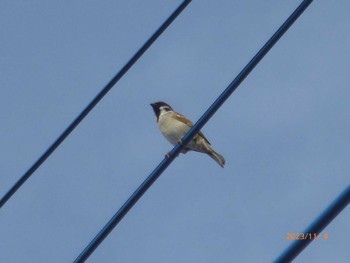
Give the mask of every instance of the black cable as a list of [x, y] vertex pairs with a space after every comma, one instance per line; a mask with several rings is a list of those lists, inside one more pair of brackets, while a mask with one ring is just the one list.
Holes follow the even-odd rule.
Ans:
[[273, 262], [278, 263], [283, 263], [290, 262], [294, 259], [313, 241], [315, 237], [319, 239], [319, 235], [322, 231], [350, 202], [350, 184], [329, 207], [302, 233], [308, 234], [306, 235], [310, 237], [303, 240], [295, 240], [292, 245], [291, 245]]
[[227, 99], [267, 53], [303, 12], [313, 0], [304, 0], [299, 6], [285, 22], [259, 51], [254, 57], [216, 100], [196, 123], [187, 133], [183, 138], [181, 143], [176, 145], [169, 154], [169, 157], [164, 158], [163, 160], [130, 197], [104, 227], [88, 245], [75, 260], [74, 263], [82, 263], [89, 257], [108, 235], [134, 205], [150, 187], [171, 163], [180, 152], [181, 150], [206, 123]]
[[165, 30], [176, 18], [186, 7], [192, 0], [185, 0], [169, 17], [149, 39], [144, 44], [115, 76], [98, 94], [86, 107], [66, 129], [54, 142], [16, 183], [14, 185], [2, 198], [0, 201], [0, 209], [12, 196], [26, 181], [46, 160], [66, 138], [70, 134], [98, 103], [112, 88], [124, 75], [154, 42]]

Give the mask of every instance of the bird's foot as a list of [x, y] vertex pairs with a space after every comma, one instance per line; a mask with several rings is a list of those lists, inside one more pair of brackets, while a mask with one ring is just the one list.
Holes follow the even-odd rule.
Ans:
[[[170, 153], [172, 152], [167, 152], [165, 155], [166, 158], [170, 158]], [[179, 157], [179, 155], [178, 153], [176, 157]]]

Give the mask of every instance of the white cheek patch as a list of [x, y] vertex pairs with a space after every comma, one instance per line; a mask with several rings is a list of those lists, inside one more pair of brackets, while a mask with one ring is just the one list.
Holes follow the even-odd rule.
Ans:
[[169, 111], [170, 111], [169, 107], [165, 106], [162, 106], [159, 108], [161, 113], [165, 113]]

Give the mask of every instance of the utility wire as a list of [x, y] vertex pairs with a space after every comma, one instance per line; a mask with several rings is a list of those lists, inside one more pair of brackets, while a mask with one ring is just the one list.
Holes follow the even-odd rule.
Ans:
[[144, 44], [133, 56], [125, 65], [96, 96], [76, 118], [66, 129], [27, 171], [14, 185], [2, 198], [0, 201], [0, 208], [5, 204], [26, 181], [46, 160], [56, 149], [80, 123], [98, 103], [112, 88], [124, 75], [154, 42], [166, 29], [186, 7], [192, 0], [184, 0], [179, 6], [158, 29]]
[[329, 207], [302, 233], [310, 234], [312, 238], [303, 240], [295, 240], [293, 244], [289, 247], [276, 259], [275, 263], [281, 263], [290, 262], [298, 256], [313, 240], [314, 235], [318, 236], [322, 231], [350, 202], [350, 184]]
[[299, 6], [268, 41], [223, 92], [215, 101], [196, 123], [186, 134], [183, 138], [181, 143], [177, 144], [169, 154], [169, 157], [165, 157], [163, 160], [138, 188], [110, 220], [88, 245], [75, 260], [74, 263], [80, 263], [85, 262], [88, 258], [103, 241], [127, 213], [157, 179], [162, 173], [171, 163], [180, 152], [181, 150], [208, 121], [220, 107], [228, 98], [268, 52], [280, 38], [311, 3], [313, 0], [304, 0]]

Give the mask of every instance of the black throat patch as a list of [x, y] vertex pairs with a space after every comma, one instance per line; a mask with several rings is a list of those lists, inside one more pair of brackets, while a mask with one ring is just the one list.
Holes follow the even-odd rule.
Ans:
[[166, 111], [172, 111], [172, 110], [171, 106], [164, 102], [160, 101], [158, 102], [152, 103], [150, 104], [152, 107], [157, 118], [157, 122], [159, 121], [160, 111], [161, 111], [160, 108], [162, 108]]

